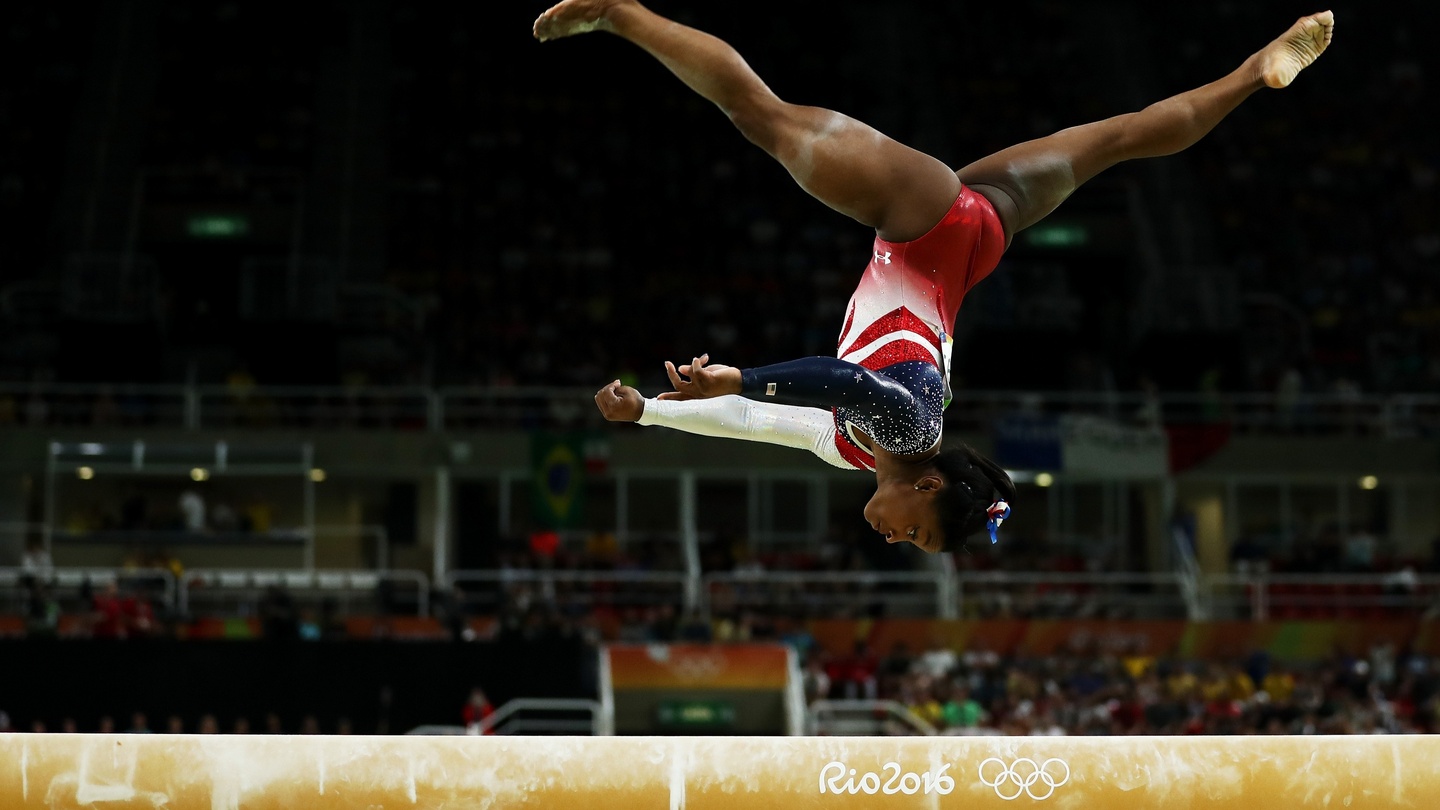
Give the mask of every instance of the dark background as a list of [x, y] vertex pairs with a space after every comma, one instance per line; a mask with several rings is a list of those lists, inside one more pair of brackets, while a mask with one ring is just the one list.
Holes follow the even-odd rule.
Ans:
[[[661, 359], [703, 352], [742, 366], [831, 352], [845, 301], [868, 253], [869, 232], [805, 196], [786, 174], [638, 49], [605, 35], [539, 45], [528, 34], [541, 3], [320, 2], [301, 4], [128, 0], [101, 4], [7, 3], [0, 15], [0, 272], [7, 315], [0, 338], [0, 377], [11, 381], [220, 382], [240, 373], [264, 383], [556, 384], [589, 387], [619, 375], [659, 386]], [[1440, 389], [1436, 347], [1436, 146], [1428, 127], [1434, 60], [1420, 33], [1434, 26], [1433, 3], [1338, 4], [1336, 45], [1288, 91], [1259, 93], [1203, 142], [1180, 156], [1119, 167], [1083, 189], [1055, 215], [1055, 224], [1090, 223], [1093, 240], [1082, 250], [1016, 245], [998, 273], [974, 292], [960, 319], [959, 386], [1048, 390], [1130, 389], [1149, 378], [1167, 390], [1270, 390], [1289, 369], [1301, 373], [1307, 391]], [[731, 40], [782, 98], [839, 109], [956, 166], [1025, 139], [1132, 109], [1223, 75], [1316, 2], [901, 2], [655, 3], [655, 8]], [[247, 217], [249, 234], [228, 240], [189, 237], [186, 222], [219, 213]], [[1144, 262], [1143, 211], [1159, 261]]]
[[0, 644], [0, 692], [15, 727], [25, 729], [36, 719], [58, 731], [62, 717], [75, 718], [81, 731], [93, 731], [100, 715], [110, 715], [121, 732], [130, 726], [130, 712], [145, 711], [151, 731], [164, 731], [167, 716], [178, 714], [192, 731], [203, 714], [215, 714], [223, 731], [229, 732], [236, 717], [248, 717], [253, 732], [262, 732], [266, 713], [278, 712], [287, 732], [297, 731], [303, 715], [315, 715], [325, 732], [333, 732], [338, 719], [349, 718], [356, 733], [402, 733], [421, 724], [461, 725], [460, 713], [472, 687], [482, 684], [495, 707], [519, 696], [594, 697], [594, 651], [575, 638], [556, 637], [540, 639], [513, 638], [465, 644], [385, 641], [281, 643], [276, 642], [140, 640], [122, 641], [6, 641]]

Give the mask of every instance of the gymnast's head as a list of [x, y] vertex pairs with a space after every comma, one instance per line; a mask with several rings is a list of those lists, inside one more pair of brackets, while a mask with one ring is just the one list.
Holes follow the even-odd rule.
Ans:
[[865, 519], [891, 543], [910, 542], [928, 553], [949, 552], [962, 549], [968, 537], [983, 533], [993, 541], [1002, 521], [1009, 516], [1009, 504], [1015, 500], [1016, 490], [1010, 476], [994, 462], [965, 445], [943, 450], [917, 467], [913, 475], [889, 478], [878, 486], [864, 510]]

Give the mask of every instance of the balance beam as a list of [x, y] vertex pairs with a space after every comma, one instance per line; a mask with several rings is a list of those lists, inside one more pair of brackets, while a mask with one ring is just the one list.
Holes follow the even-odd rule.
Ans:
[[222, 810], [289, 808], [590, 808], [594, 810], [686, 810], [770, 808], [1011, 808], [1039, 803], [1060, 808], [1153, 808], [1157, 810], [1231, 808], [1355, 810], [1440, 807], [1440, 736], [1011, 738], [997, 737], [814, 738], [550, 737], [370, 737], [0, 734], [0, 808]]

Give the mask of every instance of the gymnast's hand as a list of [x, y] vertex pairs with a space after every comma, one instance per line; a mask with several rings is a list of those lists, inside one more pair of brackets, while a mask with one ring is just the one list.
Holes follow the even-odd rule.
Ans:
[[709, 358], [708, 353], [693, 359], [691, 363], [677, 367], [668, 360], [665, 364], [667, 373], [676, 390], [660, 394], [658, 400], [682, 400], [701, 399], [742, 393], [742, 377], [740, 369], [719, 364], [707, 365]]
[[617, 380], [601, 388], [595, 395], [595, 402], [605, 419], [611, 421], [638, 421], [644, 410], [644, 398], [635, 388], [623, 385]]

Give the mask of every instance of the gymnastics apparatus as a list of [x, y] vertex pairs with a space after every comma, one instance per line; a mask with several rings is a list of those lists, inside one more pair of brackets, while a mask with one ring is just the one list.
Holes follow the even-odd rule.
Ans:
[[1210, 810], [1264, 807], [1289, 810], [1373, 810], [1377, 808], [1428, 808], [1440, 805], [1440, 738], [1417, 736], [1271, 737], [916, 737], [894, 738], [762, 737], [385, 737], [0, 734], [0, 808], [226, 810], [277, 808], [587, 808], [591, 810], [742, 810], [746, 808], [995, 808], [1036, 805], [1059, 807]]

